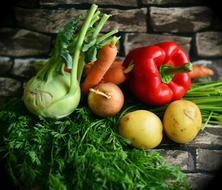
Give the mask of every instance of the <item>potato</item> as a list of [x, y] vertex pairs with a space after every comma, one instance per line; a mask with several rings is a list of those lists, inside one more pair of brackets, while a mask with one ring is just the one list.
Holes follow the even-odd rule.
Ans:
[[202, 123], [202, 118], [200, 110], [196, 104], [190, 101], [186, 100], [178, 100], [169, 104], [164, 114], [163, 121], [163, 123], [164, 129], [168, 137], [172, 140], [178, 143], [187, 143], [191, 141], [195, 138], [199, 131], [201, 127]]
[[130, 112], [123, 116], [120, 121], [119, 126], [119, 134], [131, 141], [131, 144], [137, 148], [148, 149], [154, 148], [159, 145], [162, 140], [163, 134], [163, 128], [162, 123], [158, 116], [153, 113], [149, 111], [143, 110], [139, 110], [131, 112]]

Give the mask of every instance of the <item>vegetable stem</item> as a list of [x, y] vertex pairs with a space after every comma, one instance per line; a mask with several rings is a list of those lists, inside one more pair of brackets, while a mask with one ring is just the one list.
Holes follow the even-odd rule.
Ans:
[[86, 34], [91, 22], [95, 12], [98, 6], [94, 4], [93, 4], [89, 10], [85, 21], [81, 29], [76, 43], [75, 50], [73, 58], [73, 66], [71, 72], [71, 82], [69, 93], [73, 93], [72, 92], [75, 87], [75, 85], [73, 83], [79, 79], [77, 79], [78, 65], [79, 59], [82, 45], [84, 40], [84, 38]]
[[164, 67], [162, 70], [162, 71], [164, 74], [165, 75], [170, 75], [178, 73], [190, 72], [192, 69], [192, 64], [190, 63], [185, 63], [184, 65], [175, 67], [176, 66], [167, 65], [163, 65]]
[[96, 13], [94, 15], [90, 24], [91, 28], [99, 19], [99, 17], [100, 11], [96, 11]]
[[118, 30], [116, 29], [115, 29], [111, 30], [111, 31], [107, 33], [102, 36], [98, 37], [97, 42], [95, 43], [99, 44], [100, 43], [109, 37], [118, 32]]
[[98, 35], [101, 30], [108, 19], [111, 15], [104, 14], [101, 19], [96, 28], [93, 34], [92, 39], [95, 39]]

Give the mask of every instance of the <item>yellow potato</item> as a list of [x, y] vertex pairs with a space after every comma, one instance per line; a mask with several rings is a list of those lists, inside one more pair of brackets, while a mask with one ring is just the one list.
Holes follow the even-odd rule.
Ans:
[[119, 130], [120, 135], [121, 135], [129, 140], [130, 140], [132, 145], [138, 148], [147, 149], [153, 148], [159, 145], [162, 139], [163, 135], [163, 128], [162, 123], [158, 116], [153, 113], [149, 111], [143, 110], [139, 110], [128, 113], [120, 119]]
[[201, 127], [202, 123], [202, 118], [200, 110], [198, 106], [194, 103], [190, 101], [186, 100], [178, 100], [171, 103], [170, 104], [167, 108], [164, 114], [163, 121], [163, 123], [164, 129], [168, 137], [172, 140], [178, 143], [187, 143], [191, 141], [195, 138], [199, 131]]

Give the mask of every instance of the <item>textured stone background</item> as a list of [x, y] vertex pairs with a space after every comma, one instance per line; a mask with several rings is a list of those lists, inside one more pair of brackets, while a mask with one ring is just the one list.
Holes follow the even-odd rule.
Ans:
[[[47, 58], [59, 28], [80, 12], [85, 12], [92, 2], [98, 4], [101, 10], [113, 14], [103, 32], [107, 31], [111, 28], [117, 28], [121, 37], [119, 49], [119, 56], [123, 57], [133, 48], [169, 40], [177, 42], [190, 57], [193, 64], [204, 64], [215, 70], [214, 79], [222, 79], [222, 25], [220, 20], [216, 16], [213, 11], [200, 0], [93, 0], [20, 0], [13, 8], [10, 14], [6, 15], [0, 24], [0, 107], [7, 98], [14, 96], [21, 96], [24, 84], [35, 72], [33, 64], [37, 61]], [[204, 131], [200, 133], [194, 141], [186, 145], [180, 145], [165, 141], [160, 145], [158, 151], [165, 156], [170, 163], [180, 166], [190, 179], [193, 189], [203, 189], [213, 178], [222, 165], [222, 126], [208, 126]]]

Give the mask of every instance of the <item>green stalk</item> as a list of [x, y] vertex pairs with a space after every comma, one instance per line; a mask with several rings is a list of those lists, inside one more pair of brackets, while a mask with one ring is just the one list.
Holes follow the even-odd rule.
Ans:
[[80, 55], [79, 64], [78, 66], [77, 77], [78, 82], [80, 83], [82, 75], [84, 68], [85, 63], [84, 56]]
[[113, 36], [112, 38], [109, 38], [98, 45], [101, 47], [102, 47], [107, 44], [111, 44], [116, 45], [112, 43], [115, 41], [114, 40], [114, 37], [116, 42], [115, 43], [117, 43], [119, 41], [120, 37]]
[[210, 87], [211, 88], [214, 88], [218, 86], [220, 86], [221, 88], [222, 82], [222, 81], [219, 81], [215, 82], [214, 80], [214, 82], [207, 84], [206, 84], [195, 86], [188, 91], [188, 93], [195, 91], [201, 91], [201, 90], [205, 91], [205, 90], [209, 92]]
[[207, 125], [208, 125], [211, 118], [213, 114], [213, 112], [211, 111], [206, 120], [202, 128], [200, 129], [203, 131]]
[[197, 106], [201, 109], [199, 110], [209, 110], [218, 112], [222, 113], [222, 111], [221, 107], [212, 106], [210, 105], [199, 105]]
[[70, 88], [69, 93], [72, 93], [74, 89], [75, 91], [75, 86], [74, 84], [78, 79], [77, 75], [78, 71], [78, 65], [81, 49], [85, 36], [92, 20], [95, 12], [98, 7], [97, 5], [93, 4], [90, 9], [88, 13], [85, 21], [81, 29], [79, 34], [80, 34], [78, 38], [76, 43], [75, 50], [73, 58], [73, 66], [71, 71], [71, 75]]
[[99, 17], [100, 11], [96, 11], [96, 13], [94, 15], [90, 24], [91, 28], [99, 19]]
[[212, 103], [217, 103], [215, 104], [219, 105], [217, 104], [222, 102], [222, 97], [220, 96], [216, 96], [210, 97], [211, 96], [207, 97], [203, 97], [193, 98], [195, 97], [191, 98], [193, 97], [187, 98], [186, 99], [194, 100], [193, 101], [197, 104], [205, 104], [203, 103], [207, 104]]
[[109, 32], [100, 37], [99, 36], [96, 42], [98, 45], [100, 43], [106, 39], [114, 34], [115, 34], [119, 31], [116, 29], [114, 29]]
[[95, 39], [98, 35], [101, 30], [108, 19], [111, 15], [104, 14], [101, 19], [96, 28], [93, 34], [92, 39]]

